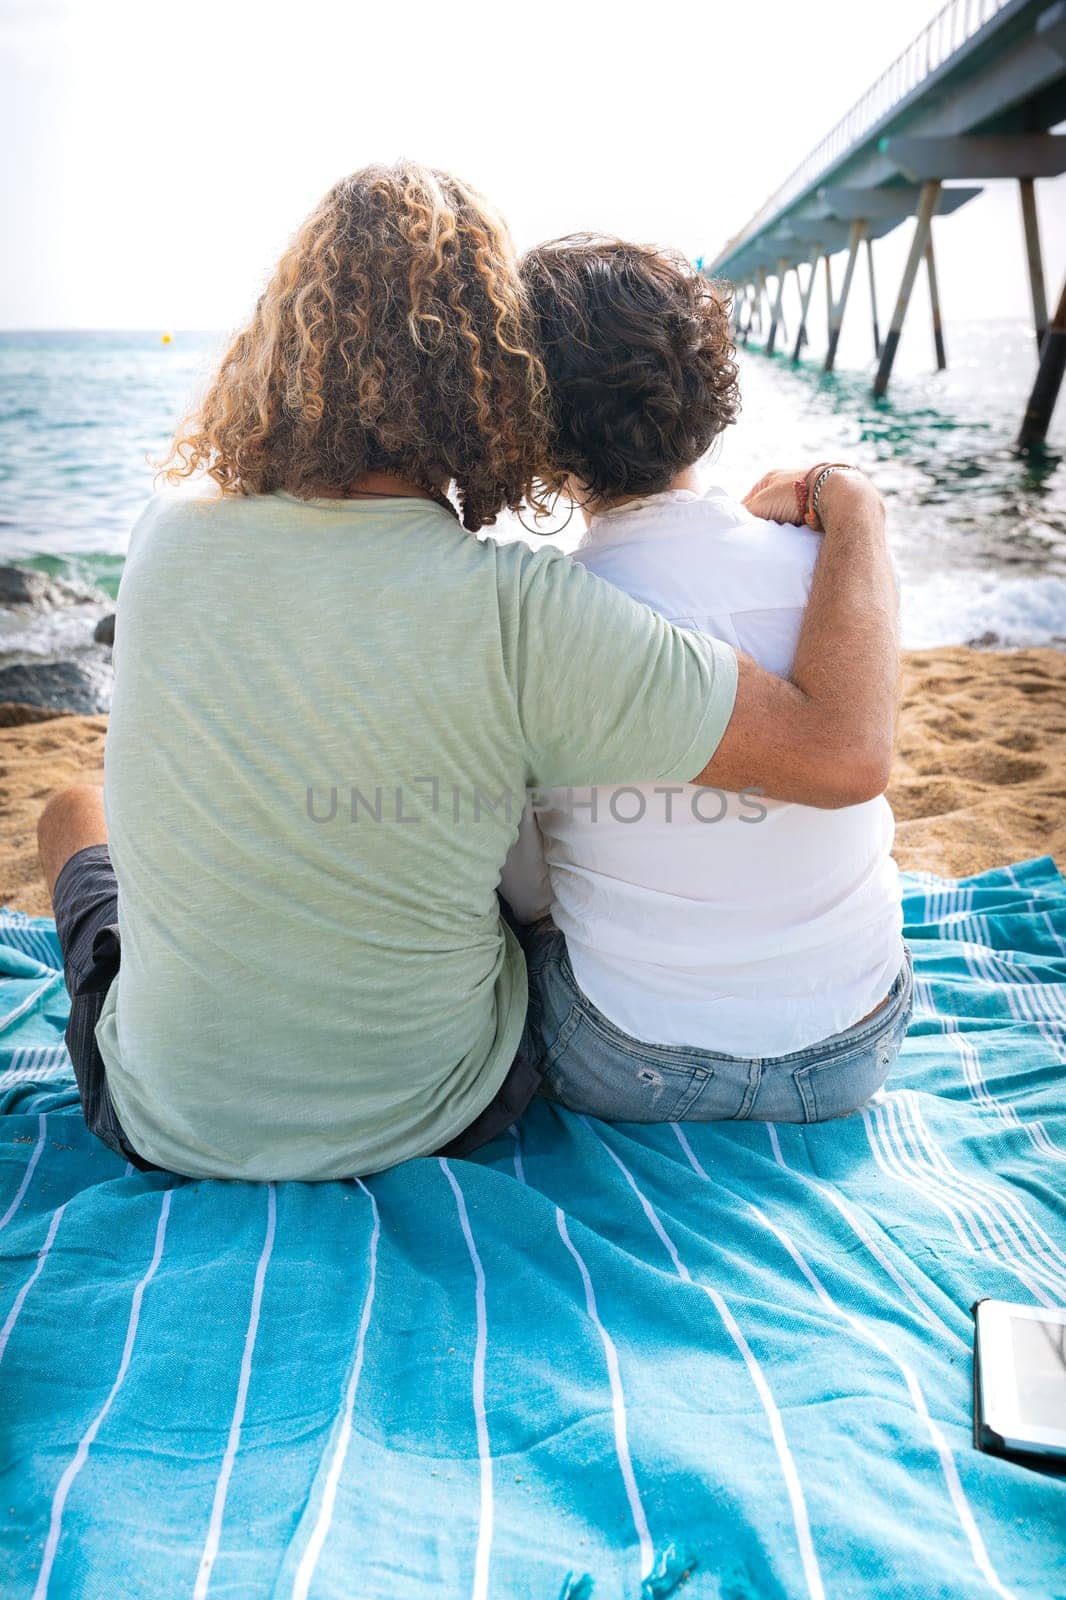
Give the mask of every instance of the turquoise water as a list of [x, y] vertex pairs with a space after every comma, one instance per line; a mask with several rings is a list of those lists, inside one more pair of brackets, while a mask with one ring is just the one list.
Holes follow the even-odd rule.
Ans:
[[742, 358], [743, 416], [723, 444], [716, 472], [729, 487], [742, 490], [769, 465], [822, 457], [853, 460], [871, 473], [887, 497], [891, 541], [902, 579], [904, 640], [914, 646], [985, 639], [991, 645], [1066, 644], [1066, 392], [1061, 396], [1046, 450], [1040, 458], [1020, 458], [1013, 448], [1037, 364], [1031, 325], [1021, 322], [948, 323], [946, 334], [950, 366], [943, 374], [932, 371], [927, 327], [907, 328], [888, 397], [877, 402], [870, 392], [874, 366], [867, 327], [846, 328], [841, 357], [856, 363], [828, 376], [820, 370], [824, 345], [814, 328], [815, 352], [797, 368], [786, 356], [749, 353]]
[[148, 459], [160, 457], [176, 424], [206, 376], [220, 342], [217, 334], [181, 334], [165, 347], [156, 333], [49, 332], [45, 333], [0, 333], [0, 549], [6, 557], [36, 558], [38, 564], [95, 578], [114, 588], [131, 524], [152, 489], [153, 471]]
[[[786, 357], [742, 354], [743, 415], [709, 465], [709, 474], [739, 495], [769, 466], [846, 456], [873, 472], [889, 498], [891, 535], [903, 582], [905, 639], [915, 645], [985, 639], [1004, 644], [1066, 642], [1066, 395], [1060, 403], [1047, 454], [1039, 461], [1022, 461], [1011, 450], [1036, 362], [1031, 331], [1021, 322], [947, 325], [950, 370], [933, 374], [922, 341], [906, 339], [889, 399], [876, 403], [870, 395], [871, 364], [856, 335], [841, 355], [855, 364], [828, 378], [820, 372], [820, 347], [796, 369]], [[0, 648], [26, 655], [61, 654], [85, 636], [85, 625], [116, 589], [130, 526], [152, 488], [153, 469], [182, 413], [193, 401], [220, 349], [220, 335], [177, 333], [169, 346], [155, 333], [0, 333], [0, 560], [28, 562], [56, 574], [89, 582], [102, 591], [98, 607], [78, 608], [78, 616], [17, 617], [0, 609]]]

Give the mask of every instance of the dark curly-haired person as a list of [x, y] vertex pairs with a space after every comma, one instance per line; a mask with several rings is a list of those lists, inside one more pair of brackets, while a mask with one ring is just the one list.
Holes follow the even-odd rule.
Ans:
[[[902, 940], [900, 888], [892, 859], [893, 818], [882, 795], [831, 810], [752, 792], [635, 783], [619, 789], [558, 789], [535, 796], [505, 870], [502, 891], [520, 920], [536, 923], [526, 938], [533, 1007], [548, 1095], [581, 1112], [627, 1121], [739, 1119], [813, 1121], [849, 1114], [880, 1088], [898, 1053], [911, 1011], [912, 969]], [[835, 474], [825, 466], [804, 478], [794, 501], [752, 495], [741, 505], [717, 488], [701, 489], [695, 465], [738, 413], [738, 391], [727, 296], [676, 255], [612, 239], [579, 235], [527, 254], [522, 266], [552, 396], [546, 479], [569, 490], [587, 524], [576, 562], [684, 628], [729, 644], [784, 679], [801, 667], [812, 586], [819, 583], [822, 537], [811, 526], [797, 526], [809, 485], [817, 503]]]

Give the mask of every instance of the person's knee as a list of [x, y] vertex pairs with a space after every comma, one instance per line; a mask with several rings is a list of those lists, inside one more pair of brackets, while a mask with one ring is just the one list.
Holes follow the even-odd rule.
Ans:
[[53, 795], [46, 804], [38, 820], [37, 835], [39, 855], [50, 894], [65, 862], [80, 850], [94, 844], [106, 843], [107, 836], [102, 789], [97, 785], [79, 784]]
[[78, 827], [85, 821], [96, 822], [103, 814], [103, 791], [98, 785], [76, 784], [51, 796], [45, 805], [38, 820], [37, 831], [39, 842], [50, 841], [57, 835]]

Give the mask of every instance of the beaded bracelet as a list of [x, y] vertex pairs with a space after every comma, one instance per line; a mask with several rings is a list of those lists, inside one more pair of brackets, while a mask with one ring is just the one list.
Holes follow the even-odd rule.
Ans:
[[799, 523], [805, 523], [807, 519], [808, 505], [808, 488], [806, 478], [799, 478], [794, 481], [794, 489]]

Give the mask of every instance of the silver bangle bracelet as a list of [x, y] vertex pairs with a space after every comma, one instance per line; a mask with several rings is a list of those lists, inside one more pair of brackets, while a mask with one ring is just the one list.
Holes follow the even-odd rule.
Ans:
[[823, 485], [832, 474], [839, 471], [851, 471], [855, 469], [845, 464], [832, 464], [825, 467], [817, 477], [810, 496], [810, 506], [816, 518], [821, 522], [820, 509], [820, 495]]

